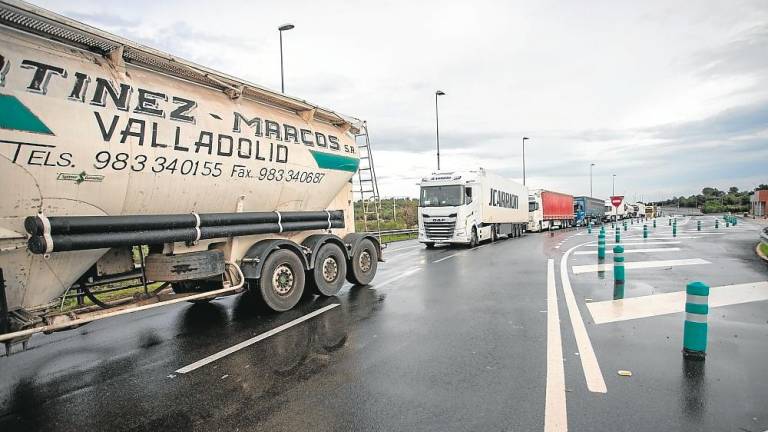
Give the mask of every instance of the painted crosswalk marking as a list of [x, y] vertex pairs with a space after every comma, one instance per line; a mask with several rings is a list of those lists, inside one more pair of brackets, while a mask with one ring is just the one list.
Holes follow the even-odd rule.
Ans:
[[[711, 264], [710, 262], [702, 259], [698, 258], [694, 259], [664, 260], [656, 261], [650, 261], [628, 262], [625, 263], [625, 269], [641, 269], [665, 267], [671, 267], [693, 265]], [[578, 274], [612, 270], [613, 264], [606, 263], [604, 264], [586, 265], [572, 266], [572, 270], [573, 274]]]
[[[658, 245], [665, 245], [680, 244], [680, 241], [657, 241], [655, 242], [632, 242], [620, 243], [623, 247], [632, 246]], [[586, 247], [597, 247], [597, 244], [587, 244]], [[617, 245], [612, 243], [606, 245], [606, 247], [611, 246], [611, 247]]]
[[[658, 294], [632, 298], [588, 303], [587, 307], [595, 324], [601, 324], [681, 312], [685, 311], [686, 291], [677, 292]], [[760, 301], [768, 300], [768, 281], [760, 282], [722, 286], [710, 288], [709, 301], [710, 308]]]
[[[680, 251], [680, 248], [674, 247], [670, 248], [660, 248], [630, 249], [626, 249], [624, 252], [625, 254], [640, 253], [669, 252]], [[593, 255], [597, 254], [597, 251], [577, 251], [573, 253], [576, 255]], [[609, 249], [606, 249], [606, 253], [613, 253], [613, 251]]]

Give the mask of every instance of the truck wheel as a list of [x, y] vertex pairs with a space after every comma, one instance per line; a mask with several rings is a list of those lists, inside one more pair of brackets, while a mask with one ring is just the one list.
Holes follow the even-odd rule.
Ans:
[[426, 242], [428, 243], [424, 243], [427, 249], [434, 249], [435, 247], [435, 243], [433, 242]]
[[310, 282], [314, 293], [323, 296], [335, 296], [342, 288], [347, 270], [347, 263], [341, 249], [338, 245], [331, 243], [327, 243], [320, 247], [315, 259], [315, 263], [311, 275]]
[[496, 226], [494, 225], [493, 225], [491, 230], [490, 241], [492, 243], [496, 242], [497, 238]]
[[258, 283], [259, 292], [266, 305], [271, 309], [278, 312], [286, 311], [294, 307], [302, 297], [305, 285], [305, 272], [301, 261], [294, 252], [284, 249], [280, 249], [269, 254], [263, 265]]
[[346, 278], [349, 282], [358, 285], [368, 285], [373, 279], [377, 270], [378, 258], [378, 250], [370, 239], [364, 239], [360, 244], [356, 251], [353, 255], [347, 271]]
[[476, 228], [473, 227], [472, 230], [471, 237], [469, 245], [470, 250], [471, 249], [476, 247], [478, 243], [478, 240]]

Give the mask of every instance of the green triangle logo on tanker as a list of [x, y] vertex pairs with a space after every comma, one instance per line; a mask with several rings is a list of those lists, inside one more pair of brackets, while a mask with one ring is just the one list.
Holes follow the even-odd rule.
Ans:
[[43, 122], [25, 105], [17, 98], [11, 95], [0, 94], [0, 129], [4, 129], [35, 133], [50, 135], [55, 135], [44, 122]]

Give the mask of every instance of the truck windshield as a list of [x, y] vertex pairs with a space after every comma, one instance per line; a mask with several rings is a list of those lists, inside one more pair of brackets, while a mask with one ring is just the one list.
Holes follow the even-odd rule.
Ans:
[[463, 204], [463, 187], [458, 185], [453, 185], [451, 186], [430, 186], [421, 188], [421, 196], [420, 207], [426, 207], [453, 206], [458, 206]]

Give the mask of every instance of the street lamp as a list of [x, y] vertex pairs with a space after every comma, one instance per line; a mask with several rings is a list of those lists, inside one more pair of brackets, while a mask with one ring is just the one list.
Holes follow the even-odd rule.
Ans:
[[592, 184], [593, 186], [592, 177], [592, 172], [593, 168], [596, 164], [595, 163], [591, 163], [590, 166], [590, 197], [594, 196], [593, 195], [593, 189]]
[[446, 94], [442, 91], [438, 89], [435, 93], [435, 102], [436, 124], [436, 134], [437, 156], [437, 170], [440, 171], [440, 158], [439, 135], [439, 125], [438, 102], [438, 97]]
[[280, 38], [280, 55], [281, 77], [281, 93], [284, 93], [284, 72], [283, 57], [283, 53], [282, 32], [285, 31], [292, 30], [295, 26], [292, 24], [285, 24], [278, 27]]
[[612, 196], [615, 196], [615, 180], [616, 174], [612, 174]]
[[526, 182], [525, 163], [525, 141], [531, 139], [528, 137], [523, 137], [522, 140], [522, 157], [523, 177], [523, 183], [525, 186]]

